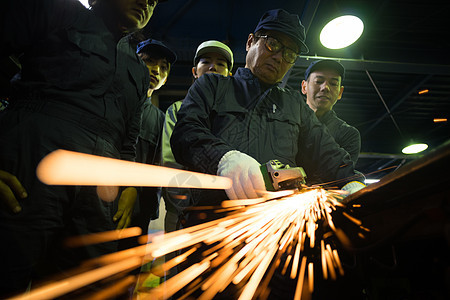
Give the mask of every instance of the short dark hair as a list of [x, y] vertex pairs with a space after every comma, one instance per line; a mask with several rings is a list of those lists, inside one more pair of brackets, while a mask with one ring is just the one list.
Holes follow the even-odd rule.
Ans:
[[158, 50], [154, 50], [150, 51], [143, 51], [139, 53], [138, 54], [145, 63], [145, 60], [141, 57], [144, 55], [155, 59], [159, 59], [163, 58], [166, 59], [168, 66], [168, 74], [170, 74], [172, 64], [169, 61], [166, 55], [162, 52]]

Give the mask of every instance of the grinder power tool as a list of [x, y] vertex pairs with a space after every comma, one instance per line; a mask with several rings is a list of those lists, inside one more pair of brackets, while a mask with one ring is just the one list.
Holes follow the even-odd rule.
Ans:
[[290, 189], [302, 189], [306, 182], [305, 180], [306, 174], [302, 167], [292, 167], [283, 164], [277, 160], [271, 160], [265, 164], [262, 164], [260, 167], [264, 180], [267, 191], [274, 191]]

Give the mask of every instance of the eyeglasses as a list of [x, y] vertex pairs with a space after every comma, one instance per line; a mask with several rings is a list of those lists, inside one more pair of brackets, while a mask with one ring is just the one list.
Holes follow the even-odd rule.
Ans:
[[265, 41], [265, 48], [271, 52], [275, 52], [276, 53], [282, 50], [283, 50], [282, 55], [283, 59], [288, 63], [291, 64], [295, 63], [296, 60], [299, 56], [296, 51], [293, 50], [287, 47], [277, 40], [277, 39], [270, 36], [264, 35], [260, 35], [262, 36], [257, 36], [257, 38], [263, 38]]

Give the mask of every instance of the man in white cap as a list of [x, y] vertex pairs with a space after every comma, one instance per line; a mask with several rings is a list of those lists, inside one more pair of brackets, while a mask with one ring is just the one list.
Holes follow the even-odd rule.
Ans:
[[[204, 74], [217, 74], [223, 76], [230, 76], [234, 61], [232, 51], [228, 46], [221, 42], [214, 40], [209, 40], [200, 44], [197, 49], [193, 61], [192, 74], [195, 80], [199, 78]], [[184, 208], [190, 205], [190, 189], [163, 188], [163, 196], [166, 206], [165, 231], [169, 232], [177, 229], [177, 223], [179, 215], [182, 214]], [[183, 99], [175, 102], [167, 109], [166, 114], [164, 128], [162, 138], [162, 165], [170, 167], [184, 169], [182, 165], [176, 162], [171, 149], [170, 142], [170, 138], [177, 119], [177, 112], [180, 110]]]

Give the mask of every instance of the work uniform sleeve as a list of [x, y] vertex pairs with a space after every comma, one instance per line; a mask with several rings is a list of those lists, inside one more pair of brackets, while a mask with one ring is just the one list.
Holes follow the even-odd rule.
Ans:
[[216, 137], [211, 131], [212, 125], [212, 119], [215, 113], [213, 108], [215, 101], [215, 95], [220, 93], [219, 86], [220, 76], [209, 76], [209, 74], [205, 74], [195, 81], [189, 90], [181, 108], [177, 115], [178, 120], [175, 126], [171, 139], [171, 143], [172, 151], [177, 162], [192, 170], [212, 174], [216, 174], [219, 160], [225, 153], [234, 149], [221, 138]]
[[166, 111], [164, 125], [162, 135], [162, 165], [175, 168], [183, 168], [180, 164], [176, 163], [175, 159], [173, 155], [170, 143], [170, 139], [176, 123], [177, 121], [177, 113], [181, 107], [182, 101], [177, 101], [170, 106]]
[[[125, 138], [123, 139], [122, 148], [120, 153], [121, 159], [131, 161], [135, 161], [136, 157], [136, 145], [139, 134], [141, 129], [142, 119], [143, 105], [138, 105], [136, 108], [132, 118], [128, 121], [129, 126], [127, 126], [127, 130]], [[142, 102], [144, 101], [146, 100], [142, 100]]]
[[158, 131], [159, 135], [158, 133], [156, 148], [154, 157], [152, 161], [153, 165], [162, 165], [162, 138], [163, 128], [165, 119], [165, 115], [158, 107], [157, 109], [157, 114], [155, 126]]
[[355, 167], [358, 158], [360, 153], [361, 143], [361, 139], [359, 131], [355, 128], [348, 125], [345, 131], [343, 129], [343, 133], [341, 137], [342, 144], [341, 147], [345, 149], [350, 155]]
[[0, 18], [0, 57], [6, 57], [13, 54], [20, 54], [28, 47], [44, 37], [52, 30], [59, 28], [72, 21], [76, 14], [70, 13], [81, 7], [74, 8], [82, 4], [75, 1], [51, 0], [7, 0], [2, 2], [2, 6]]
[[305, 169], [307, 176], [316, 177], [312, 180], [320, 181], [311, 183], [327, 184], [329, 186], [341, 187], [351, 181], [359, 181], [364, 182], [364, 177], [361, 173], [354, 171], [354, 166], [349, 153], [338, 145], [330, 134], [328, 130], [316, 117], [313, 111], [307, 108], [302, 101], [300, 106], [301, 112], [301, 128], [300, 136], [305, 138], [299, 138], [299, 155], [297, 159]]

